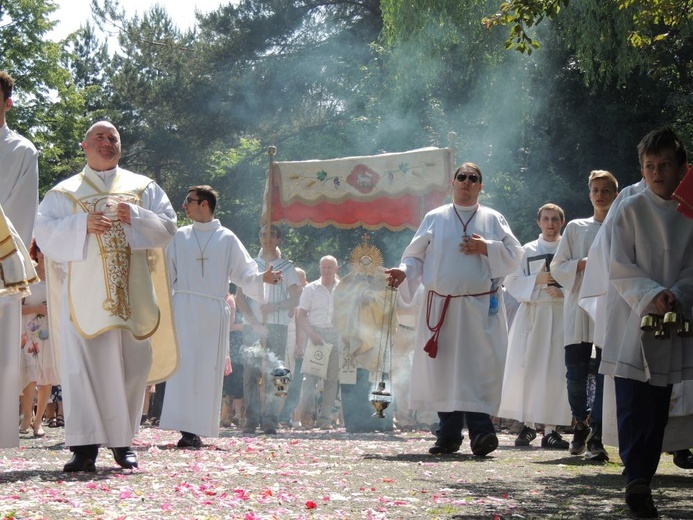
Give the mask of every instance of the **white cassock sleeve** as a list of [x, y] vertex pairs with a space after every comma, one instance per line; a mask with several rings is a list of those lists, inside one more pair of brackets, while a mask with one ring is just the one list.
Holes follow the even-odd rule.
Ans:
[[155, 182], [151, 182], [144, 191], [142, 195], [142, 206], [131, 205], [131, 224], [123, 226], [130, 247], [135, 250], [163, 247], [171, 240], [177, 229], [175, 212], [166, 194]]
[[22, 146], [20, 152], [9, 153], [4, 157], [0, 157], [0, 202], [6, 215], [13, 223], [14, 227], [28, 249], [33, 235], [33, 229], [38, 203], [38, 153], [33, 146]]
[[515, 272], [520, 264], [524, 254], [524, 250], [522, 246], [514, 236], [503, 216], [499, 217], [500, 230], [496, 230], [501, 239], [486, 239], [487, 249], [487, 256], [491, 279], [501, 279]]
[[580, 277], [578, 277], [577, 268], [578, 263], [581, 258], [574, 258], [575, 254], [572, 249], [573, 245], [573, 232], [576, 227], [568, 223], [564, 234], [561, 238], [558, 248], [552, 261], [550, 267], [551, 274], [558, 283], [567, 290], [571, 292], [575, 292], [576, 283], [579, 283]]
[[39, 205], [35, 231], [36, 240], [43, 253], [54, 261], [61, 262], [82, 261], [86, 259], [87, 245], [87, 213], [81, 213], [73, 214], [72, 203], [69, 198], [57, 192], [49, 191]]
[[537, 274], [527, 274], [525, 269], [524, 254], [516, 271], [505, 279], [504, 284], [508, 292], [520, 303], [533, 301], [532, 295], [533, 297]]
[[[611, 241], [610, 269], [609, 273], [610, 283], [626, 303], [641, 317], [650, 312], [654, 313], [655, 309], [652, 301], [659, 293], [666, 289], [671, 290], [687, 311], [690, 307], [693, 290], [693, 263], [689, 262], [676, 277], [677, 281], [670, 287], [666, 287], [651, 278], [649, 274], [636, 264], [634, 239], [636, 222], [629, 218], [627, 212], [619, 211], [614, 218], [614, 225]], [[653, 259], [654, 262], [665, 262], [667, 258], [663, 257], [659, 259]], [[664, 265], [654, 271], [664, 272]], [[664, 244], [665, 250], [669, 244]]]
[[263, 272], [258, 271], [258, 266], [254, 259], [250, 256], [245, 247], [234, 233], [232, 236], [232, 247], [233, 253], [231, 256], [232, 262], [229, 266], [229, 280], [242, 288], [244, 293], [251, 298], [257, 301], [264, 301], [264, 291]]
[[405, 283], [400, 285], [400, 294], [404, 302], [408, 303], [412, 302], [414, 296], [421, 283], [423, 272], [423, 266], [428, 246], [431, 240], [431, 234], [428, 229], [430, 224], [430, 217], [426, 216], [412, 240], [403, 253], [402, 259], [399, 267], [406, 274]]

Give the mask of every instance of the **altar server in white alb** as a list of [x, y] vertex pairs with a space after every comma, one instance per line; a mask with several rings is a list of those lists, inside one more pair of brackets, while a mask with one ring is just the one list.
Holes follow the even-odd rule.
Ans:
[[[236, 297], [238, 310], [243, 314], [244, 320], [251, 326], [244, 331], [243, 368], [243, 395], [245, 411], [244, 433], [254, 433], [259, 425], [266, 434], [276, 434], [279, 426], [278, 416], [284, 399], [277, 396], [275, 386], [271, 384], [273, 371], [284, 362], [286, 356], [289, 316], [292, 311], [299, 303], [301, 288], [295, 268], [290, 260], [282, 258], [279, 246], [282, 240], [281, 230], [276, 226], [271, 226], [268, 235], [267, 226], [263, 226], [259, 233], [262, 247], [255, 261], [260, 269], [264, 270], [267, 264], [282, 272], [281, 283], [265, 286], [263, 299], [259, 301], [252, 298], [246, 298], [242, 288], [238, 290]], [[264, 340], [260, 347], [260, 339]]]
[[671, 196], [686, 172], [686, 151], [682, 142], [671, 129], [665, 128], [648, 133], [638, 146], [640, 162], [647, 189], [624, 200], [614, 216], [608, 267], [607, 316], [608, 323], [604, 344], [601, 373], [614, 376], [618, 429], [619, 453], [625, 467], [626, 486], [625, 501], [632, 515], [639, 518], [655, 518], [658, 513], [652, 499], [651, 480], [658, 466], [669, 413], [672, 385], [681, 381], [693, 379], [693, 338], [680, 336], [675, 326], [666, 339], [656, 339], [653, 332], [641, 331], [641, 319], [648, 314], [665, 315], [668, 311], [690, 319], [693, 302], [693, 222], [677, 211], [677, 203]]
[[424, 286], [425, 294], [417, 325], [410, 389], [410, 408], [417, 410], [437, 411], [440, 422], [435, 445], [428, 451], [432, 454], [448, 454], [458, 451], [463, 440], [462, 429], [466, 421], [473, 455], [484, 456], [498, 448], [498, 441], [490, 416], [497, 414], [500, 402], [507, 344], [507, 325], [501, 287], [504, 277], [516, 271], [523, 255], [523, 248], [512, 233], [504, 217], [496, 211], [477, 203], [482, 187], [482, 175], [478, 165], [465, 163], [457, 169], [451, 182], [453, 202], [428, 213], [404, 253], [399, 267], [386, 270], [390, 284], [401, 289], [404, 300], [410, 300], [421, 282]]
[[[603, 377], [597, 375], [595, 394], [592, 407], [587, 406], [588, 381], [594, 338], [594, 322], [586, 311], [578, 306], [579, 294], [586, 266], [589, 262], [588, 253], [592, 244], [618, 193], [618, 182], [612, 174], [605, 170], [592, 170], [588, 178], [589, 199], [593, 207], [592, 217], [571, 220], [566, 227], [550, 267], [551, 273], [564, 290], [564, 336], [566, 375], [568, 396], [571, 411], [576, 422], [573, 438], [570, 445], [570, 453], [574, 455], [585, 453], [585, 459], [595, 461], [608, 461], [608, 455], [602, 443], [602, 417]], [[598, 368], [601, 357], [601, 349], [597, 345], [595, 361]]]
[[[39, 207], [35, 233], [38, 246], [58, 269], [48, 272], [49, 316], [59, 324], [60, 371], [65, 413], [65, 442], [74, 455], [64, 467], [65, 472], [94, 471], [99, 446], [111, 447], [116, 463], [127, 469], [139, 466], [137, 456], [130, 446], [139, 426], [143, 404], [143, 396], [152, 363], [151, 337], [160, 326], [161, 314], [158, 301], [167, 295], [155, 294], [151, 272], [152, 249], [164, 247], [176, 232], [176, 215], [164, 191], [151, 179], [118, 167], [122, 144], [118, 130], [110, 122], [100, 121], [88, 130], [82, 146], [88, 162], [83, 171], [61, 182], [48, 192]], [[55, 300], [50, 297], [61, 286], [60, 296]]]
[[173, 293], [174, 321], [180, 346], [180, 358], [179, 369], [167, 382], [160, 425], [162, 429], [179, 430], [182, 436], [178, 443], [179, 448], [199, 448], [202, 444], [201, 437], [218, 437], [224, 372], [230, 373], [229, 344], [230, 310], [225, 301], [230, 281], [242, 288], [245, 293], [254, 299], [262, 300], [264, 296], [263, 282], [274, 284], [281, 281], [281, 271], [272, 271], [272, 265], [263, 273], [258, 271], [258, 267], [236, 235], [222, 225], [214, 216], [219, 194], [209, 186], [191, 186], [183, 203], [186, 216], [194, 223], [179, 229], [168, 248], [169, 272]]
[[[0, 71], [0, 89], [2, 93], [2, 103], [0, 107], [0, 203], [7, 218], [11, 221], [23, 244], [27, 248], [31, 241], [38, 200], [38, 152], [30, 141], [10, 129], [6, 122], [6, 114], [14, 104], [12, 98], [14, 83], [12, 77], [4, 71]], [[21, 298], [13, 299], [0, 307], [0, 418], [0, 448], [17, 447], [19, 443], [18, 427], [16, 421], [10, 419], [17, 416], [17, 401], [20, 390], [20, 362]]]
[[[589, 251], [590, 260], [586, 266], [579, 296], [579, 305], [588, 312], [594, 323], [594, 344], [601, 347], [605, 344], [605, 337], [608, 326], [607, 319], [607, 311], [608, 268], [613, 228], [613, 217], [624, 200], [645, 190], [648, 186], [642, 177], [638, 182], [620, 190]], [[667, 426], [665, 430], [662, 451], [672, 453], [674, 464], [683, 469], [693, 469], [693, 455], [690, 450], [693, 445], [693, 381], [683, 381], [673, 386]], [[618, 446], [615, 394], [613, 386], [613, 378], [604, 378], [603, 420], [603, 442], [610, 446]]]
[[508, 291], [520, 304], [509, 333], [502, 401], [498, 415], [504, 418], [511, 418], [524, 422], [524, 426], [515, 440], [515, 446], [528, 446], [537, 436], [535, 423], [545, 424], [541, 447], [549, 449], [568, 449], [569, 445], [556, 430], [556, 425], [570, 425], [572, 420], [565, 381], [565, 357], [563, 347], [563, 290], [555, 281], [549, 270], [549, 265], [555, 254], [561, 237], [561, 229], [565, 222], [563, 210], [557, 205], [549, 203], [540, 208], [537, 217], [537, 223], [541, 230], [539, 238], [524, 245], [525, 255], [517, 272], [506, 278], [505, 285]]

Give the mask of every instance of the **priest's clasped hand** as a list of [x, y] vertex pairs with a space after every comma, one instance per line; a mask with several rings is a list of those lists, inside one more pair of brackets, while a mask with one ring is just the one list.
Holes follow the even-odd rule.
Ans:
[[108, 232], [112, 226], [112, 222], [109, 218], [105, 216], [103, 212], [94, 212], [87, 214], [87, 233], [102, 234]]
[[115, 211], [111, 214], [107, 215], [103, 212], [92, 212], [87, 214], [87, 232], [89, 233], [102, 234], [108, 232], [111, 228], [114, 221], [119, 221], [126, 224], [131, 224], [130, 211], [130, 204], [123, 202], [121, 202], [116, 205]]
[[116, 220], [126, 224], [131, 224], [130, 204], [125, 202], [121, 202], [117, 204], [116, 215]]

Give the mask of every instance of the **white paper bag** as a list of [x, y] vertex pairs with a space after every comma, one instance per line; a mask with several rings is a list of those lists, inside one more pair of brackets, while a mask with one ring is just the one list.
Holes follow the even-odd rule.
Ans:
[[328, 343], [324, 343], [321, 345], [315, 345], [308, 339], [306, 347], [301, 372], [303, 374], [316, 376], [324, 379], [327, 377], [327, 373], [329, 358], [333, 345]]

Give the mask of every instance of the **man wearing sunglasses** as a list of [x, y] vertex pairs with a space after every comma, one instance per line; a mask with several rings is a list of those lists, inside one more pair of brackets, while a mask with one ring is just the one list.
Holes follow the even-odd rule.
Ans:
[[484, 456], [497, 449], [499, 443], [490, 417], [497, 413], [500, 402], [507, 343], [507, 326], [501, 287], [504, 277], [515, 272], [521, 260], [524, 251], [500, 212], [477, 203], [483, 186], [480, 168], [472, 163], [464, 163], [455, 173], [451, 183], [453, 202], [428, 213], [404, 253], [399, 267], [386, 270], [389, 284], [394, 287], [401, 286], [402, 296], [405, 301], [411, 300], [420, 282], [424, 284], [425, 294], [417, 325], [410, 390], [410, 407], [415, 410], [438, 412], [440, 422], [435, 445], [428, 451], [432, 454], [450, 454], [459, 451], [463, 439], [462, 430], [466, 421], [473, 455]]
[[274, 271], [271, 265], [262, 273], [238, 237], [214, 216], [219, 194], [209, 185], [190, 186], [182, 207], [192, 224], [180, 228], [168, 247], [169, 275], [173, 292], [174, 321], [180, 346], [180, 358], [179, 369], [167, 382], [160, 424], [161, 429], [178, 430], [182, 433], [176, 447], [185, 449], [202, 447], [201, 437], [218, 437], [224, 373], [230, 373], [229, 345], [230, 309], [225, 300], [230, 282], [242, 287], [247, 295], [260, 300], [265, 292], [263, 282], [271, 285], [278, 284], [282, 278], [281, 271]]

